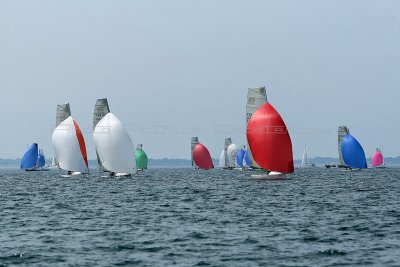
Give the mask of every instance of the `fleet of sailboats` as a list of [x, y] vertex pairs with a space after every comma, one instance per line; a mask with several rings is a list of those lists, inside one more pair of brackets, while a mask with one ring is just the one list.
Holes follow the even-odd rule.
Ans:
[[[247, 146], [238, 147], [230, 137], [225, 138], [224, 147], [219, 158], [219, 167], [223, 169], [229, 169], [258, 170], [250, 177], [259, 179], [282, 178], [286, 175], [294, 172], [293, 155], [291, 137], [284, 121], [276, 109], [268, 102], [265, 87], [248, 88], [246, 107], [246, 136]], [[108, 176], [129, 176], [140, 170], [146, 170], [148, 166], [148, 156], [143, 150], [142, 144], [138, 144], [135, 150], [132, 140], [119, 119], [111, 112], [106, 98], [97, 99], [94, 109], [93, 118], [93, 137], [99, 169], [102, 173], [108, 173]], [[66, 171], [68, 177], [89, 172], [85, 140], [77, 123], [72, 117], [69, 103], [57, 105], [56, 116], [56, 126], [52, 136], [52, 141], [54, 152], [52, 167]], [[346, 170], [357, 170], [367, 168], [367, 164], [364, 149], [355, 137], [351, 135], [347, 126], [338, 126], [338, 142], [339, 164], [325, 165], [329, 168], [336, 167], [346, 168]], [[200, 143], [198, 137], [191, 137], [191, 157], [192, 167], [205, 170], [214, 169], [214, 164], [209, 151], [204, 145]], [[22, 158], [20, 168], [27, 171], [45, 170], [46, 160], [43, 152], [35, 142], [27, 150]], [[382, 168], [386, 167], [381, 150], [377, 148], [371, 162], [373, 168]], [[300, 167], [310, 167], [316, 165], [309, 162], [307, 151], [307, 145], [305, 145]]]

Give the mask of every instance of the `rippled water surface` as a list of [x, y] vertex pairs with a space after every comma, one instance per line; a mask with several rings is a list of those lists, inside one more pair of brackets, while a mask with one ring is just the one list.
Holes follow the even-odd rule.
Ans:
[[197, 171], [189, 169], [153, 169], [133, 178], [100, 178], [95, 169], [89, 177], [61, 178], [58, 171], [29, 173], [17, 170], [4, 169], [0, 171], [0, 266], [171, 266], [357, 266], [400, 266], [400, 169], [368, 170], [352, 173], [316, 168], [312, 169], [299, 169], [285, 180], [257, 181], [248, 179], [250, 172], [217, 170], [207, 171]]

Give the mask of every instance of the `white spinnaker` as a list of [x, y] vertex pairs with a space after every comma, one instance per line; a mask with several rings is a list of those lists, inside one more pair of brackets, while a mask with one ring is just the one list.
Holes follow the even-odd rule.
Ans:
[[226, 153], [225, 149], [224, 149], [221, 154], [219, 161], [219, 167], [221, 168], [225, 168], [227, 167], [226, 160]]
[[227, 150], [228, 163], [228, 167], [235, 167], [236, 157], [237, 152], [238, 150], [238, 146], [235, 144], [230, 144]]
[[58, 165], [61, 169], [68, 171], [77, 172], [83, 172], [81, 173], [89, 172], [82, 154], [76, 131], [73, 118], [70, 116], [60, 123], [56, 128], [53, 133], [52, 138], [53, 148], [55, 153], [55, 157]]
[[112, 112], [107, 114], [99, 121], [94, 130], [93, 136], [96, 150], [102, 165], [111, 172], [118, 173], [125, 173], [130, 174], [134, 173], [135, 164], [134, 147], [131, 139], [119, 120]]
[[[257, 88], [250, 88], [249, 87], [247, 96], [246, 113], [246, 128], [251, 117], [260, 107], [266, 103], [266, 92], [265, 87], [259, 87]], [[247, 144], [249, 156], [251, 162], [251, 166], [255, 167], [260, 168], [260, 167], [255, 161], [249, 148], [249, 145]]]

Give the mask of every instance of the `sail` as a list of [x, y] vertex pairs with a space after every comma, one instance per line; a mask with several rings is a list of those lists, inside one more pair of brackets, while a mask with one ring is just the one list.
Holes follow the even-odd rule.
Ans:
[[28, 149], [23, 156], [21, 161], [20, 168], [25, 170], [28, 169], [34, 168], [36, 165], [38, 157], [38, 145], [35, 143], [33, 143]]
[[58, 165], [61, 169], [68, 171], [77, 172], [88, 172], [88, 163], [87, 158], [86, 147], [84, 139], [81, 131], [78, 125], [70, 115], [66, 120], [62, 121], [56, 128], [53, 133], [52, 138], [53, 147], [55, 152], [55, 158], [57, 159]]
[[235, 167], [236, 157], [237, 151], [238, 153], [238, 149], [237, 145], [232, 143], [232, 144], [229, 145], [227, 149], [228, 165], [228, 167], [232, 167], [231, 168]]
[[[65, 103], [67, 104], [59, 104], [57, 105], [56, 116], [56, 123], [55, 127], [59, 126], [61, 123], [69, 117], [71, 116], [70, 106], [69, 103]], [[59, 168], [59, 163], [57, 159], [56, 155], [53, 156], [54, 161], [54, 165], [52, 166], [58, 166]]]
[[356, 168], [360, 169], [363, 168], [367, 168], [367, 164], [365, 154], [363, 149], [361, 145], [351, 134], [348, 134], [343, 138], [341, 147], [344, 163], [351, 168]]
[[205, 169], [205, 170], [214, 168], [214, 166], [209, 152], [207, 148], [203, 145], [199, 143], [199, 144], [196, 145], [193, 150], [193, 159], [197, 167], [201, 169]]
[[[97, 99], [94, 109], [93, 118], [93, 130], [94, 130], [99, 121], [107, 114], [110, 112], [110, 111], [107, 98], [102, 98], [104, 99]], [[96, 154], [99, 167], [101, 171], [107, 171], [103, 165], [101, 163], [97, 152], [96, 150]]]
[[349, 129], [345, 126], [339, 126], [338, 129], [338, 143], [339, 161], [340, 165], [346, 165], [344, 159], [343, 160], [342, 149], [342, 142], [345, 137], [349, 132]]
[[227, 154], [225, 150], [226, 149], [222, 150], [219, 161], [219, 167], [222, 168], [226, 168], [227, 166], [226, 157], [227, 159]]
[[197, 167], [195, 162], [193, 158], [193, 152], [194, 148], [198, 143], [199, 145], [199, 142], [198, 137], [192, 137], [191, 142], [191, 155], [192, 167]]
[[308, 165], [308, 159], [307, 150], [307, 146], [305, 146], [303, 154], [301, 163], [301, 167], [307, 167]]
[[245, 150], [244, 149], [241, 149], [237, 152], [236, 157], [236, 162], [238, 166], [242, 168], [243, 167], [243, 163], [245, 154]]
[[[266, 92], [265, 87], [259, 87], [257, 88], [250, 88], [249, 87], [247, 96], [246, 113], [246, 128], [248, 125], [249, 121], [252, 116], [260, 107], [266, 103]], [[252, 151], [248, 151], [248, 153], [251, 163], [249, 166], [260, 168], [260, 167], [255, 161], [252, 155]]]
[[143, 151], [142, 144], [138, 144], [135, 152], [136, 168], [139, 169], [147, 169], [148, 163], [148, 159], [147, 154]]
[[248, 123], [247, 132], [247, 137], [252, 154], [256, 162], [263, 168], [270, 171], [286, 173], [290, 173], [294, 172], [292, 145], [289, 133], [283, 120], [279, 114], [271, 104], [266, 103], [255, 112]]
[[68, 102], [67, 104], [59, 104], [57, 105], [56, 118], [56, 127], [62, 122], [67, 119], [67, 118], [71, 116], [70, 106]]
[[249, 154], [249, 150], [247, 148], [245, 151], [245, 163], [247, 167], [250, 167], [251, 166], [251, 162]]
[[42, 168], [44, 167], [46, 163], [45, 161], [45, 157], [42, 149], [39, 150], [39, 155], [37, 161], [37, 167]]
[[377, 148], [375, 153], [372, 157], [372, 165], [373, 167], [377, 167], [384, 166], [384, 158], [382, 154], [380, 149], [378, 148]]
[[134, 173], [135, 164], [135, 160], [132, 155], [134, 155], [134, 147], [131, 139], [127, 131], [123, 127], [121, 121], [111, 112], [107, 114], [99, 121], [94, 130], [93, 136], [96, 150], [102, 165], [110, 172], [131, 174]]

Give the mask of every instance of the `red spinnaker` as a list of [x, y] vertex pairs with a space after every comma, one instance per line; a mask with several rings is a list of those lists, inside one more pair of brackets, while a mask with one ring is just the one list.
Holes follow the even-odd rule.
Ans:
[[87, 167], [88, 167], [88, 162], [86, 148], [84, 139], [81, 131], [78, 125], [74, 120], [73, 122], [75, 127], [76, 133], [76, 134], [80, 148], [80, 150], [82, 154], [82, 156]]
[[196, 165], [201, 169], [205, 169], [205, 170], [214, 168], [214, 166], [209, 152], [207, 148], [201, 144], [198, 144], [194, 147], [193, 152], [193, 158], [195, 162]]
[[266, 170], [287, 173], [294, 173], [293, 155], [291, 139], [286, 126], [280, 115], [271, 104], [266, 103], [255, 112], [250, 119], [247, 128], [247, 137], [249, 146], [253, 156], [258, 165]]

